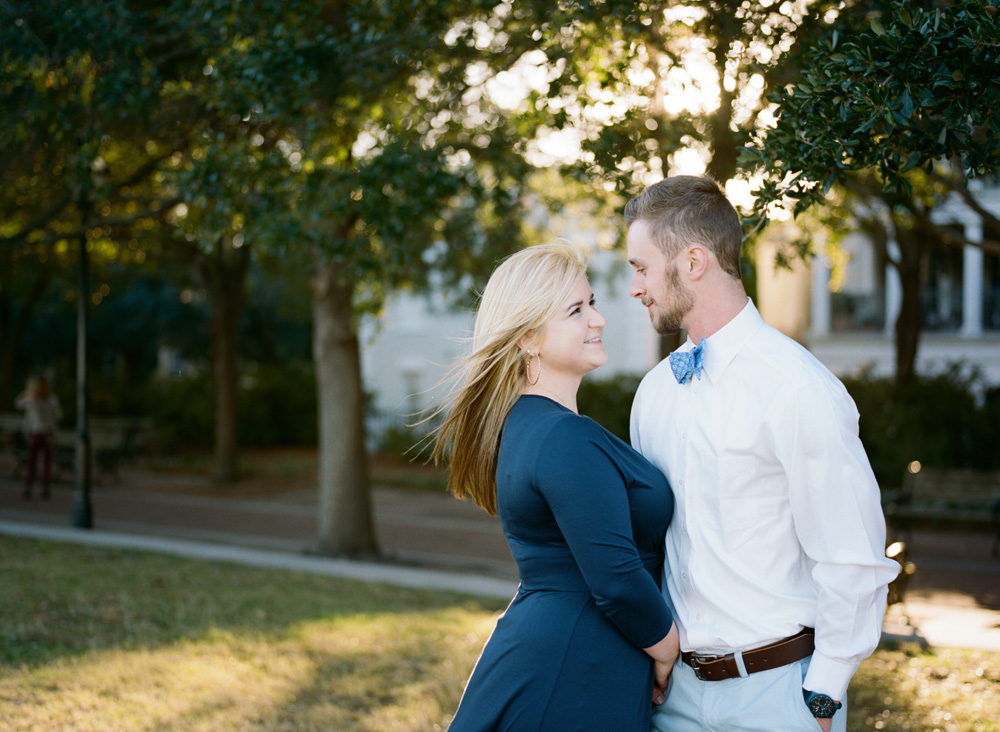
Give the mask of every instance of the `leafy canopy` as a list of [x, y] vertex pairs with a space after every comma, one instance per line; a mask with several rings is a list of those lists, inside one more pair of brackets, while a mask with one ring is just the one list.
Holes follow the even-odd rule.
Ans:
[[948, 8], [922, 9], [909, 2], [894, 2], [884, 18], [873, 17], [864, 25], [849, 23], [835, 30], [804, 55], [800, 82], [778, 90], [768, 98], [776, 107], [776, 125], [762, 134], [744, 151], [743, 164], [764, 176], [756, 201], [753, 220], [759, 225], [766, 222], [769, 207], [786, 196], [793, 200], [796, 215], [823, 199], [835, 183], [843, 183], [849, 173], [872, 169], [884, 190], [913, 194], [908, 172], [921, 166], [930, 171], [937, 161], [957, 160], [966, 177], [983, 176], [1000, 171], [1000, 11], [988, 0], [973, 0]]

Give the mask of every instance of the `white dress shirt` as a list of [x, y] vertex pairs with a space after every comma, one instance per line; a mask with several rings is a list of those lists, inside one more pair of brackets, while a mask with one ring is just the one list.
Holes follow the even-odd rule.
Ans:
[[800, 345], [764, 323], [750, 301], [731, 322], [705, 341], [703, 373], [685, 385], [678, 384], [666, 358], [646, 375], [637, 392], [630, 417], [632, 446], [665, 472], [676, 498], [675, 516], [667, 532], [664, 592], [675, 607], [682, 650], [715, 653], [748, 650], [794, 634], [804, 627], [816, 628], [816, 648], [803, 687], [843, 701], [849, 681], [861, 663], [878, 645], [889, 583], [899, 571], [897, 563], [885, 557], [885, 528], [879, 489], [858, 436], [858, 411], [842, 383]]

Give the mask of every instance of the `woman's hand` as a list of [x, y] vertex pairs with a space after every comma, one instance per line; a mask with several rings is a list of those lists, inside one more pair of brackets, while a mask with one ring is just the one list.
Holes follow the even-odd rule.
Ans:
[[676, 624], [672, 624], [670, 631], [663, 639], [653, 646], [644, 649], [654, 660], [654, 680], [653, 703], [657, 705], [662, 704], [670, 673], [680, 653], [679, 642], [679, 635]]

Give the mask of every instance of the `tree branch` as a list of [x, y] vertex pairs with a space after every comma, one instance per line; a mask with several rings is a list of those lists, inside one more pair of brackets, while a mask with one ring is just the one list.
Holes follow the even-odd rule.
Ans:
[[962, 201], [983, 220], [984, 233], [989, 231], [992, 238], [1000, 241], [1000, 218], [984, 207], [968, 188], [964, 180], [958, 181], [950, 177], [942, 175], [933, 171], [929, 176], [934, 180], [943, 184], [950, 190], [958, 194]]
[[144, 218], [151, 218], [164, 214], [171, 208], [182, 202], [183, 198], [175, 197], [153, 202], [160, 205], [156, 208], [151, 208], [126, 216], [101, 218], [96, 220], [90, 221], [68, 231], [50, 232], [40, 239], [30, 242], [34, 244], [49, 245], [61, 240], [81, 237], [88, 231], [95, 228], [109, 226], [118, 226], [128, 224]]

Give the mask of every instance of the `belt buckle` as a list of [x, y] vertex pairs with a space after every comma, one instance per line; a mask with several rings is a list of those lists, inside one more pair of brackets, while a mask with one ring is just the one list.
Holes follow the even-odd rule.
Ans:
[[709, 663], [717, 659], [717, 656], [709, 656], [693, 655], [692, 658], [695, 664], [692, 668], [697, 679], [703, 681], [708, 681], [711, 680], [702, 675], [701, 665]]

